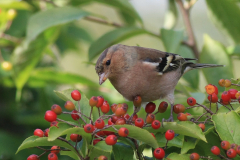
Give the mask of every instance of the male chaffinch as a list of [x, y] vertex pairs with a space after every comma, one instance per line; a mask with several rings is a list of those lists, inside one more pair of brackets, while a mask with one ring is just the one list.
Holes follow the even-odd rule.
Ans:
[[117, 44], [110, 47], [103, 51], [97, 61], [95, 68], [96, 71], [99, 76], [99, 83], [100, 85], [108, 78], [117, 91], [127, 99], [127, 100], [132, 101], [136, 96], [140, 96], [142, 98], [142, 102], [148, 102], [164, 98], [168, 100], [171, 105], [171, 113], [169, 121], [173, 121], [173, 115], [172, 115], [174, 103], [174, 90], [177, 83], [181, 76], [188, 71], [193, 69], [209, 67], [219, 67], [223, 65], [205, 64], [196, 64], [190, 61], [195, 59], [188, 58], [184, 58], [179, 55], [171, 53], [164, 52], [157, 50], [149, 48], [145, 48], [136, 46], [129, 46]]

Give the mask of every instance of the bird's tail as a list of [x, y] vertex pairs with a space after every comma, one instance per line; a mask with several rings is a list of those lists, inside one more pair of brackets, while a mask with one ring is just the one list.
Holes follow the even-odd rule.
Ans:
[[205, 68], [221, 67], [224, 67], [224, 65], [209, 64], [205, 64], [197, 63], [188, 62], [183, 65], [186, 67], [183, 67], [183, 73], [185, 73], [189, 71], [194, 69]]

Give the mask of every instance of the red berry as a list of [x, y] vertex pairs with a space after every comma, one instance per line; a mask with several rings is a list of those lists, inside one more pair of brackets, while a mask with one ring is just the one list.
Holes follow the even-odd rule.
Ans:
[[118, 104], [116, 110], [115, 111], [115, 115], [118, 116], [124, 116], [122, 115], [126, 114], [128, 107], [126, 104]]
[[108, 120], [108, 125], [113, 125], [114, 124], [111, 119], [110, 117]]
[[97, 103], [96, 107], [101, 107], [103, 105], [104, 99], [102, 96], [98, 96], [97, 99], [98, 99], [98, 103]]
[[134, 97], [133, 103], [135, 107], [140, 107], [142, 102], [142, 98], [139, 96], [135, 96], [137, 97]]
[[168, 104], [167, 102], [163, 101], [159, 104], [158, 111], [158, 112], [163, 113], [167, 110]]
[[77, 90], [73, 90], [71, 93], [71, 97], [76, 101], [77, 101], [81, 100], [81, 95], [79, 91]]
[[111, 135], [115, 135], [115, 133], [110, 131], [103, 131], [103, 133], [107, 136]]
[[48, 156], [48, 160], [58, 160], [58, 158], [56, 154], [54, 153], [50, 153]]
[[60, 147], [58, 146], [52, 146], [51, 149], [51, 153], [53, 153], [58, 154], [60, 151]]
[[125, 114], [124, 117], [127, 121], [130, 117], [128, 114]]
[[95, 135], [95, 138], [99, 138], [97, 137], [97, 136], [98, 136], [103, 137], [105, 136], [104, 132], [103, 131], [99, 131], [99, 133], [98, 131], [96, 135], [97, 135], [96, 137]]
[[33, 154], [31, 155], [26, 159], [29, 160], [40, 160], [40, 158], [38, 158], [38, 155]]
[[230, 145], [230, 148], [236, 150], [238, 146], [238, 145], [234, 143]]
[[156, 159], [163, 159], [165, 156], [165, 151], [161, 148], [157, 148], [155, 149], [153, 154]]
[[226, 102], [230, 102], [231, 98], [231, 96], [229, 92], [228, 91], [224, 91], [221, 96], [221, 99]]
[[125, 118], [119, 118], [115, 123], [115, 125], [122, 125], [126, 124], [126, 122]]
[[50, 128], [48, 128], [44, 130], [44, 133], [45, 137], [48, 137], [49, 129]]
[[196, 103], [196, 99], [192, 97], [189, 97], [187, 100], [188, 105], [190, 106], [194, 106]]
[[135, 121], [135, 126], [142, 128], [144, 124], [144, 120], [141, 118], [137, 118]]
[[197, 125], [202, 129], [203, 132], [205, 129], [205, 124], [201, 123]]
[[110, 135], [106, 137], [105, 141], [107, 145], [113, 145], [117, 143], [117, 136], [113, 135]]
[[133, 122], [135, 122], [138, 117], [138, 116], [139, 115], [135, 114], [132, 119]]
[[214, 103], [218, 102], [218, 98], [216, 94], [214, 92], [212, 95], [208, 95], [208, 100], [213, 103]]
[[179, 113], [177, 117], [178, 120], [181, 121], [187, 121], [187, 115], [183, 113]]
[[153, 113], [156, 107], [155, 103], [151, 102], [150, 102], [146, 105], [145, 109], [146, 113]]
[[87, 133], [92, 133], [94, 130], [94, 128], [92, 124], [86, 124], [84, 127], [84, 131]]
[[152, 133], [150, 134], [156, 139], [155, 135]]
[[58, 126], [58, 121], [54, 121], [50, 123], [50, 127], [54, 126], [58, 127], [57, 124]]
[[199, 154], [197, 153], [192, 153], [190, 156], [190, 160], [199, 160], [200, 158]]
[[93, 145], [95, 145], [102, 140], [98, 139], [94, 139], [93, 141]]
[[211, 152], [215, 155], [220, 155], [220, 150], [217, 146], [214, 146], [211, 148]]
[[181, 113], [185, 111], [185, 106], [184, 106], [181, 104], [176, 104], [175, 106], [174, 104], [173, 110], [176, 114]]
[[206, 92], [211, 95], [214, 93], [217, 93], [215, 91], [215, 87], [213, 85], [209, 84], [210, 85], [205, 86]]
[[89, 105], [92, 107], [96, 106], [98, 103], [98, 98], [94, 96], [90, 98], [89, 101]]
[[227, 101], [224, 101], [221, 99], [220, 98], [220, 103], [222, 103], [223, 105], [227, 105], [231, 102]]
[[80, 142], [82, 140], [82, 136], [77, 134], [71, 134], [70, 137], [71, 141], [76, 142]]
[[75, 109], [75, 107], [74, 103], [70, 101], [66, 101], [65, 105], [64, 106], [67, 110], [71, 111]]
[[53, 106], [52, 104], [51, 110], [57, 114], [58, 115], [60, 115], [62, 113], [62, 109], [59, 105], [55, 104]]
[[218, 89], [216, 85], [213, 85], [215, 89], [215, 92], [214, 92], [217, 96], [218, 94]]
[[237, 154], [240, 155], [240, 145], [239, 145], [236, 150]]
[[126, 128], [120, 128], [118, 131], [119, 136], [123, 137], [127, 137], [129, 133], [128, 129]]
[[98, 129], [101, 129], [105, 126], [105, 122], [101, 119], [97, 119], [95, 123], [95, 127]]
[[44, 119], [48, 121], [49, 122], [56, 121], [57, 117], [57, 114], [54, 112], [50, 110], [46, 111]]
[[227, 156], [230, 158], [235, 158], [237, 154], [237, 153], [234, 149], [231, 149], [227, 150]]
[[77, 110], [73, 110], [71, 116], [73, 120], [77, 120], [81, 117], [77, 114], [79, 112]]
[[101, 107], [101, 111], [106, 114], [107, 113], [109, 112], [110, 108], [110, 107], [107, 101], [104, 101], [102, 106]]
[[154, 120], [151, 125], [153, 129], [157, 129], [160, 128], [161, 124], [158, 120]]
[[121, 117], [119, 117], [115, 115], [114, 114], [111, 118], [111, 120], [114, 124], [119, 118]]
[[44, 132], [40, 129], [35, 129], [34, 131], [34, 135], [39, 137], [43, 137], [44, 136]]
[[148, 114], [148, 116], [146, 118], [146, 122], [147, 124], [151, 124], [155, 119], [155, 115], [153, 114]]
[[167, 130], [165, 134], [165, 138], [168, 140], [172, 140], [174, 138], [175, 134], [173, 130]]
[[235, 89], [229, 89], [228, 91], [231, 97], [231, 99], [236, 99], [236, 93], [239, 91]]
[[107, 160], [109, 159], [105, 156], [101, 155], [102, 156], [99, 156], [97, 160]]
[[117, 104], [112, 104], [111, 107], [112, 112], [115, 113], [117, 106]]
[[230, 143], [227, 141], [222, 141], [221, 143], [221, 147], [225, 150], [231, 149], [230, 148]]

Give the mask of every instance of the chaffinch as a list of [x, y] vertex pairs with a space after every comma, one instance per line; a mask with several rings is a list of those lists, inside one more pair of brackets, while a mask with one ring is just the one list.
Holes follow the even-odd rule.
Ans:
[[164, 52], [157, 50], [149, 48], [145, 48], [136, 46], [129, 46], [117, 44], [110, 47], [103, 51], [98, 59], [95, 67], [96, 71], [99, 76], [99, 82], [100, 86], [106, 79], [109, 79], [112, 84], [119, 93], [128, 100], [131, 101], [137, 96], [141, 97], [143, 102], [148, 102], [164, 98], [168, 100], [171, 105], [171, 113], [169, 121], [173, 121], [173, 117], [172, 113], [174, 104], [174, 90], [181, 76], [188, 71], [199, 68], [212, 67], [219, 67], [223, 65], [205, 64], [196, 64], [190, 61], [195, 59], [188, 58], [184, 58], [179, 55], [171, 53]]

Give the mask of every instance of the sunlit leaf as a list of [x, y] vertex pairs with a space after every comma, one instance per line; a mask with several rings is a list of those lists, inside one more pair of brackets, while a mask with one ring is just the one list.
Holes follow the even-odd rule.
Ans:
[[178, 17], [178, 12], [175, 2], [175, 0], [168, 0], [168, 9], [166, 13], [165, 12], [164, 23], [164, 28], [169, 29], [171, 29], [176, 25]]

